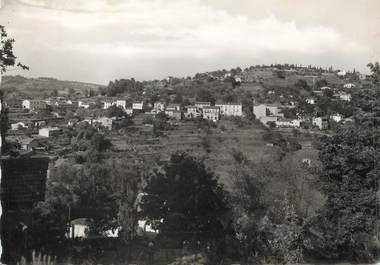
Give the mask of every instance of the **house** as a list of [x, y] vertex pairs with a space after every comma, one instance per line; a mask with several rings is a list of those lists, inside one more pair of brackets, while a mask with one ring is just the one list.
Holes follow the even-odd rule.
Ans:
[[46, 102], [42, 100], [31, 100], [27, 99], [22, 101], [22, 108], [32, 110], [46, 109]]
[[28, 127], [24, 122], [18, 122], [16, 123], [12, 123], [11, 126], [11, 130], [17, 130], [25, 128], [29, 128]]
[[350, 102], [348, 101], [351, 101], [351, 94], [343, 92], [342, 92], [338, 94], [340, 100], [346, 101]]
[[39, 129], [39, 136], [46, 137], [50, 137], [59, 135], [61, 130], [57, 127], [47, 127]]
[[108, 230], [103, 232], [102, 235], [93, 234], [90, 229], [90, 225], [93, 220], [92, 220], [88, 218], [80, 218], [72, 220], [71, 220], [69, 224], [69, 230], [66, 234], [66, 238], [74, 239], [77, 238], [87, 239], [92, 238], [103, 238], [118, 237], [118, 234], [121, 228], [117, 228], [113, 231], [114, 230]]
[[182, 118], [182, 112], [178, 110], [167, 110], [169, 109], [165, 110], [165, 114], [170, 118], [178, 120], [181, 120]]
[[73, 239], [78, 238], [87, 238], [89, 233], [89, 223], [87, 219], [85, 218], [77, 218], [79, 219], [72, 220], [70, 223], [70, 228], [68, 234], [66, 234], [66, 237], [69, 238]]
[[114, 118], [103, 117], [93, 120], [93, 123], [99, 125], [103, 126], [104, 127], [109, 130], [112, 130], [113, 122], [116, 119]]
[[342, 86], [345, 88], [350, 89], [355, 87], [355, 84], [351, 83], [347, 83]]
[[103, 102], [103, 109], [107, 109], [114, 105], [116, 105], [116, 102], [115, 102], [111, 100], [107, 100]]
[[127, 101], [122, 99], [117, 99], [119, 100], [116, 100], [115, 104], [117, 107], [121, 107], [124, 111], [126, 109], [127, 105]]
[[279, 114], [279, 110], [277, 106], [264, 104], [259, 104], [261, 105], [254, 105], [253, 108], [253, 112], [255, 115], [256, 119], [260, 119], [259, 120], [264, 117], [271, 116], [276, 116]]
[[204, 107], [209, 107], [211, 106], [211, 102], [195, 102], [194, 105], [196, 107], [199, 109], [202, 109]]
[[327, 117], [316, 117], [312, 119], [312, 124], [317, 127], [321, 130], [327, 129], [328, 127], [328, 121]]
[[179, 104], [169, 104], [166, 109], [166, 110], [171, 111], [180, 111], [181, 109], [181, 105]]
[[165, 109], [166, 104], [163, 102], [162, 102], [158, 101], [160, 102], [155, 102], [153, 108], [156, 113], [158, 113], [164, 111]]
[[202, 109], [202, 113], [203, 119], [211, 120], [212, 121], [216, 121], [220, 119], [220, 111], [219, 107], [213, 106], [204, 106]]
[[133, 109], [131, 108], [126, 108], [125, 111], [127, 115], [133, 115]]
[[322, 91], [327, 90], [331, 90], [331, 88], [327, 86], [324, 86], [319, 89]]
[[301, 120], [295, 119], [283, 119], [283, 118], [276, 121], [275, 120], [276, 127], [283, 128], [300, 128], [301, 124]]
[[35, 120], [33, 123], [34, 127], [39, 128], [45, 126], [46, 126], [46, 121], [44, 120]]
[[343, 116], [341, 114], [337, 113], [338, 114], [334, 114], [329, 117], [336, 122], [339, 122], [343, 120]]
[[218, 103], [220, 104], [216, 104], [215, 106], [220, 108], [220, 114], [226, 116], [236, 116], [241, 117], [243, 116], [242, 105], [241, 103]]
[[201, 116], [201, 112], [200, 112], [198, 107], [191, 105], [189, 106], [187, 106], [186, 109], [185, 117], [189, 119], [190, 119], [194, 118], [199, 117]]
[[79, 108], [83, 108], [87, 109], [91, 107], [89, 106], [95, 103], [89, 101], [79, 100], [78, 102], [78, 106]]
[[139, 102], [133, 102], [132, 105], [132, 109], [135, 110], [143, 110], [144, 105], [143, 101]]

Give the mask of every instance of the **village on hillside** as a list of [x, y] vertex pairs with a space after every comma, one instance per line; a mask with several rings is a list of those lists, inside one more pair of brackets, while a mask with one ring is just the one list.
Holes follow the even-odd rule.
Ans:
[[[238, 68], [231, 71], [221, 71], [195, 75], [191, 78], [174, 78], [170, 77], [160, 81], [141, 82], [132, 80], [118, 80], [107, 87], [99, 87], [99, 91], [91, 90], [77, 91], [53, 90], [50, 95], [38, 95], [34, 98], [23, 91], [11, 91], [5, 101], [8, 113], [10, 127], [8, 133], [9, 140], [17, 144], [19, 151], [48, 151], [52, 154], [64, 148], [64, 138], [65, 130], [69, 130], [85, 123], [93, 126], [99, 130], [111, 132], [123, 128], [141, 123], [141, 129], [145, 131], [153, 127], [156, 116], [167, 119], [168, 124], [176, 125], [200, 119], [218, 124], [219, 120], [230, 119], [240, 120], [255, 119], [265, 126], [279, 130], [286, 128], [327, 131], [336, 124], [349, 121], [352, 114], [351, 101], [351, 93], [365, 84], [365, 76], [358, 73], [347, 73], [343, 71], [331, 71], [292, 66], [269, 67], [256, 66], [242, 70]], [[61, 145], [52, 139], [61, 139]], [[7, 88], [7, 78], [3, 87]], [[282, 80], [285, 86], [280, 85]]]

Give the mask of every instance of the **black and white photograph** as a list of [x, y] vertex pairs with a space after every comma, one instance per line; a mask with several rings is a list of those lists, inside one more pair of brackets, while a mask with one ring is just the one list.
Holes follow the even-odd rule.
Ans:
[[0, 265], [354, 265], [363, 264], [380, 265], [380, 12], [380, 0], [0, 0]]

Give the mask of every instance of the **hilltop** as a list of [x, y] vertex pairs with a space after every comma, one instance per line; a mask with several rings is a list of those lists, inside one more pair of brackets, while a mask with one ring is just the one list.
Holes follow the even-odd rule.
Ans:
[[34, 98], [44, 98], [52, 94], [57, 93], [57, 95], [71, 95], [74, 93], [78, 96], [86, 95], [87, 92], [91, 90], [97, 90], [101, 85], [89, 83], [80, 82], [76, 81], [68, 81], [60, 80], [53, 78], [44, 77], [34, 78], [28, 78], [18, 75], [14, 76], [3, 76], [2, 89], [6, 94], [10, 95], [15, 94], [18, 96]]

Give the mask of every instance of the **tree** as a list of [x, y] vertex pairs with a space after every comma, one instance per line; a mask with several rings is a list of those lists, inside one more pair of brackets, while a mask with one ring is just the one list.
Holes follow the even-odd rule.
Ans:
[[106, 112], [106, 116], [111, 118], [112, 117], [124, 117], [126, 114], [123, 109], [124, 108], [114, 105], [112, 105], [112, 106], [108, 108]]
[[[315, 255], [334, 260], [345, 259], [356, 261], [371, 261], [376, 253], [370, 252], [370, 246], [375, 234], [375, 222], [378, 218], [376, 210], [379, 206], [377, 200], [376, 193], [379, 188], [380, 165], [375, 161], [380, 157], [379, 147], [380, 141], [380, 88], [375, 81], [372, 87], [359, 91], [355, 103], [355, 114], [353, 118], [354, 122], [340, 126], [332, 137], [323, 137], [320, 153], [320, 157], [323, 167], [319, 176], [320, 188], [327, 200], [324, 206], [310, 223], [309, 238], [306, 249]], [[373, 75], [377, 74], [374, 70]]]
[[225, 192], [214, 174], [206, 169], [204, 163], [196, 158], [185, 153], [175, 153], [171, 157], [169, 162], [165, 163], [161, 171], [157, 171], [151, 176], [145, 189], [146, 194], [143, 198], [143, 214], [150, 220], [163, 220], [157, 225], [162, 234], [174, 239], [178, 242], [182, 242], [185, 240], [199, 240], [203, 243], [207, 241], [216, 244], [223, 238], [226, 225], [225, 219], [229, 209]]
[[[13, 45], [16, 40], [9, 38], [4, 26], [0, 25], [0, 89], [1, 87], [1, 79], [3, 74], [11, 67], [16, 66], [24, 70], [28, 70], [29, 68], [21, 63], [16, 61], [17, 58], [13, 52]], [[2, 142], [1, 148], [1, 152], [5, 154], [7, 147], [5, 139], [5, 135], [7, 131], [8, 127], [8, 120], [6, 111], [4, 111], [3, 98], [3, 91], [0, 90], [0, 104], [2, 104], [0, 107], [0, 130], [1, 144]]]
[[198, 101], [211, 102], [211, 104], [214, 104], [216, 100], [215, 99], [215, 98], [209, 90], [205, 89], [201, 89], [197, 92], [196, 96], [196, 100]]

